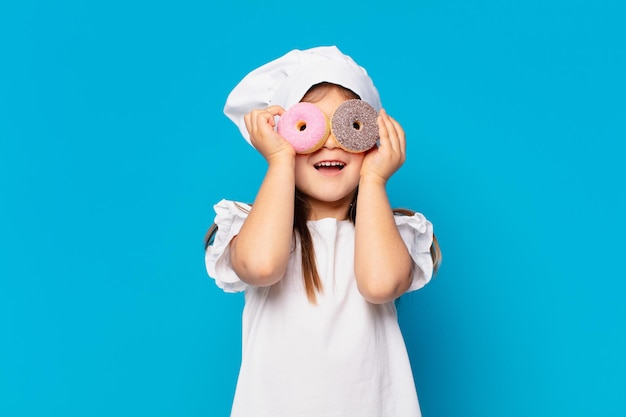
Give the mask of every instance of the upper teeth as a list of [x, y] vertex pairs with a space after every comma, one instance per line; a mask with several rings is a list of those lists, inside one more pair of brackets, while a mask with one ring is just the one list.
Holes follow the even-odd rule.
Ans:
[[315, 165], [318, 166], [324, 166], [328, 167], [333, 166], [344, 166], [344, 164], [340, 162], [336, 162], [332, 161], [334, 162], [321, 162]]

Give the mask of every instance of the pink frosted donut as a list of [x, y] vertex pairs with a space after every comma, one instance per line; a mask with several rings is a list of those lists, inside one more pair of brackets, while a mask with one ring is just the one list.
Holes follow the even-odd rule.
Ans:
[[352, 99], [344, 102], [336, 109], [331, 118], [331, 130], [341, 148], [349, 152], [358, 153], [366, 151], [375, 146], [379, 136], [379, 131], [377, 121], [377, 112], [371, 105], [364, 101], [357, 99]]
[[329, 127], [325, 116], [321, 110], [314, 104], [306, 102], [300, 102], [289, 108], [280, 118], [278, 122], [277, 129], [278, 134], [285, 138], [294, 148], [297, 153], [312, 153], [321, 147], [327, 138], [329, 131]]

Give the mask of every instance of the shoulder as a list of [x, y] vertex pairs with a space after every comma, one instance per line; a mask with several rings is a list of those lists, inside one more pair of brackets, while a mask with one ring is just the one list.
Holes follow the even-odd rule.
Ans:
[[236, 201], [228, 200], [223, 199], [213, 206], [216, 215], [215, 216], [214, 223], [219, 226], [226, 224], [231, 224], [238, 221], [242, 221], [246, 219], [252, 206], [249, 204]]
[[422, 213], [411, 210], [405, 209], [393, 209], [394, 216], [395, 222], [397, 226], [408, 226], [422, 233], [430, 231], [432, 234], [432, 224]]
[[219, 234], [223, 236], [224, 234], [233, 236], [238, 232], [250, 211], [251, 205], [246, 203], [230, 200], [223, 199], [213, 206], [215, 213], [213, 223], [208, 230], [204, 239], [205, 249], [212, 245], [214, 238]]
[[248, 213], [250, 212], [251, 206], [250, 204], [231, 200], [222, 199], [216, 204], [213, 207], [217, 215], [223, 214], [227, 214], [231, 213], [237, 215], [241, 213], [247, 216]]

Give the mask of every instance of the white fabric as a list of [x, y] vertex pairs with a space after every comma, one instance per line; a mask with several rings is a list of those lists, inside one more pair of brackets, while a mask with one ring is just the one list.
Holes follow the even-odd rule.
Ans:
[[[295, 248], [285, 277], [275, 285], [262, 288], [249, 286], [238, 279], [230, 265], [228, 243], [238, 232], [247, 215], [245, 211], [250, 206], [223, 200], [215, 206], [217, 215], [215, 221], [219, 228], [216, 238], [206, 253], [207, 271], [220, 287], [229, 292], [245, 290], [245, 305], [243, 313], [242, 360], [231, 417], [337, 417], [341, 416], [376, 417], [420, 417], [420, 411], [407, 351], [399, 328], [394, 302], [375, 305], [364, 300], [357, 289], [353, 270], [354, 248], [354, 225], [350, 222], [329, 218], [308, 222], [314, 243], [318, 269], [323, 285], [323, 293], [317, 295], [317, 304], [309, 304], [302, 280], [299, 243]], [[396, 222], [414, 261], [412, 291], [421, 288], [430, 280], [433, 267], [429, 252], [432, 241], [432, 225], [420, 213], [413, 216], [397, 216]]]
[[310, 87], [321, 82], [329, 82], [340, 85], [353, 91], [377, 110], [381, 109], [379, 94], [366, 70], [358, 65], [352, 58], [344, 54], [335, 46], [326, 46], [302, 50], [293, 50], [282, 56], [248, 73], [229, 94], [223, 112], [236, 124], [244, 138], [250, 143], [249, 134], [245, 126], [244, 115], [254, 109], [266, 108], [271, 105], [279, 105], [286, 109], [299, 102]]

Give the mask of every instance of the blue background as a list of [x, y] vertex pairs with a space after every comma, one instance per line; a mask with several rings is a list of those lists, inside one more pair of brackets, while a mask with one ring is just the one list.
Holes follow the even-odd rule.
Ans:
[[202, 237], [213, 218], [212, 205], [222, 198], [252, 201], [266, 165], [221, 112], [227, 93], [246, 72], [295, 48], [334, 44], [367, 68], [381, 93], [384, 107], [405, 127], [409, 140], [408, 161], [387, 186], [393, 204], [419, 210], [433, 221], [445, 256], [439, 275], [424, 289], [401, 298], [399, 310], [424, 416], [624, 416], [626, 302], [624, 162], [626, 45], [625, 8], [620, 1], [512, 1], [318, 2], [296, 6], [292, 2], [110, 1], [2, 2], [0, 13], [0, 416], [227, 416], [239, 366], [241, 295], [223, 294], [204, 273]]

